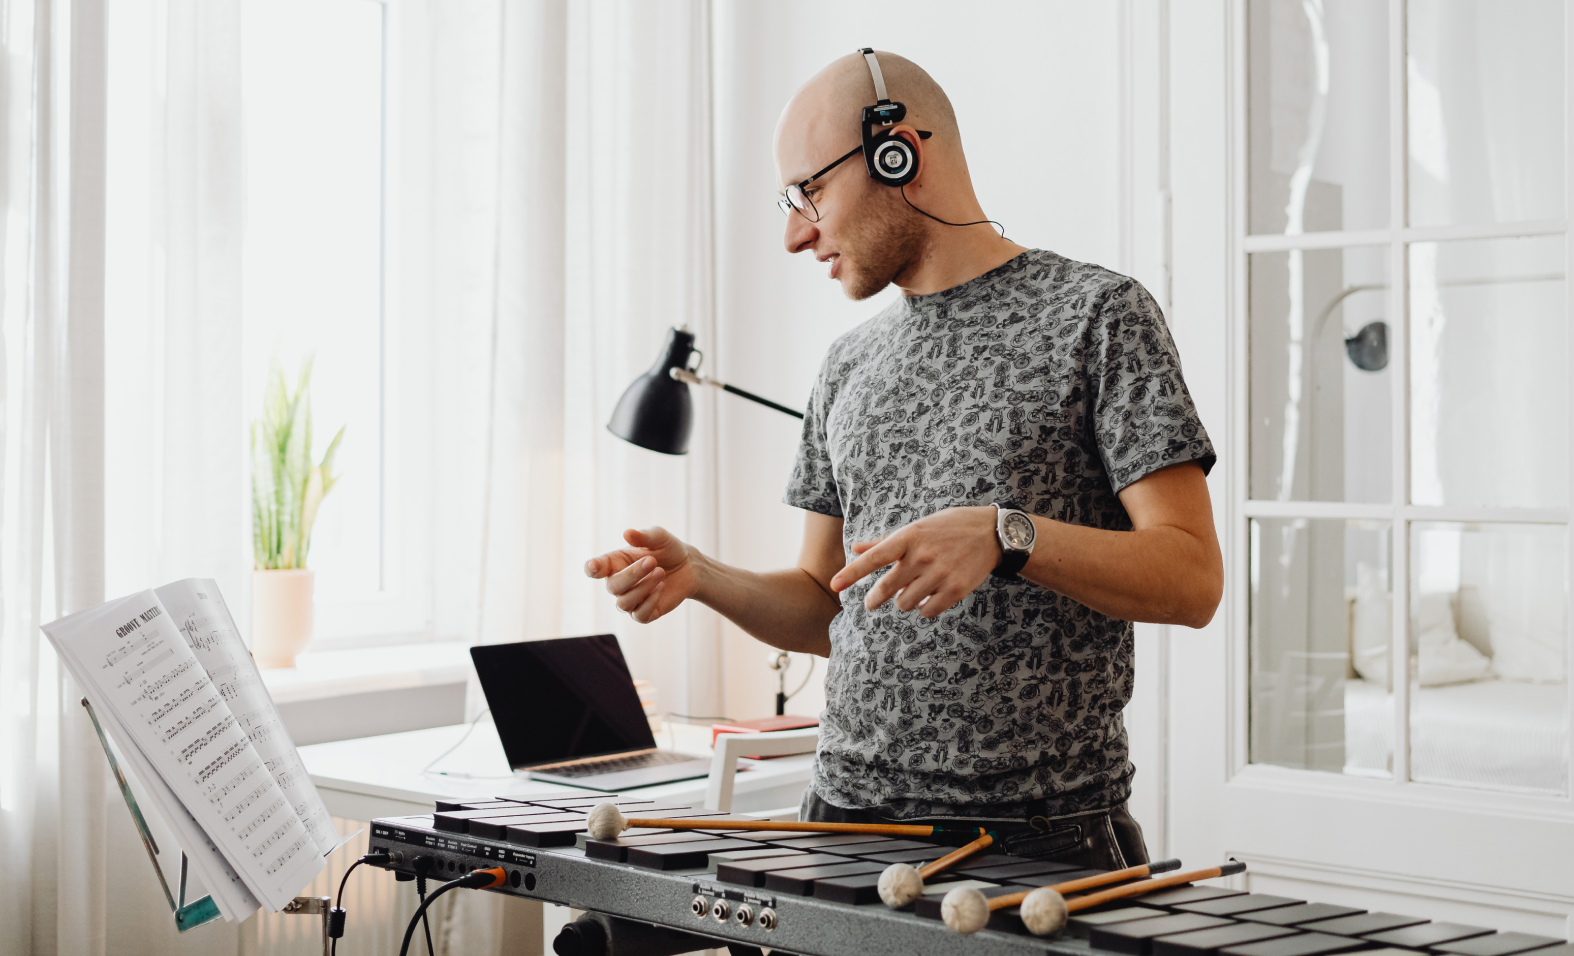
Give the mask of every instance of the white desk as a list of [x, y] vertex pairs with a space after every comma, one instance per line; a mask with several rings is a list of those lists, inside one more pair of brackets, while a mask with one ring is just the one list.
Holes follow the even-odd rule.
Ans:
[[[480, 799], [505, 796], [561, 796], [594, 791], [531, 780], [524, 774], [511, 774], [491, 720], [483, 718], [462, 745], [425, 774], [423, 768], [464, 736], [464, 724], [311, 745], [298, 748], [308, 771], [332, 814], [362, 822], [378, 817], [430, 813], [437, 799]], [[797, 806], [809, 779], [814, 755], [808, 754], [752, 762], [736, 776], [733, 811], [745, 813]], [[669, 725], [657, 734], [658, 744], [703, 757], [711, 756], [709, 726]], [[704, 798], [705, 778], [640, 788], [633, 793], [699, 805]]]
[[[490, 718], [483, 718], [465, 741], [425, 774], [423, 768], [465, 736], [466, 724], [309, 745], [298, 748], [305, 765], [332, 815], [363, 822], [382, 817], [431, 813], [437, 799], [474, 799], [498, 796], [556, 796], [596, 792], [528, 779], [524, 774], [512, 774]], [[773, 810], [797, 806], [810, 777], [813, 754], [752, 761], [736, 775], [733, 809], [740, 812]], [[551, 954], [551, 941], [571, 916], [568, 909], [512, 899], [495, 925], [512, 927], [510, 953]], [[705, 757], [711, 756], [709, 726], [667, 725], [656, 736], [662, 746]], [[638, 789], [635, 793], [701, 805], [707, 780], [700, 778]], [[504, 897], [471, 903], [501, 908]]]

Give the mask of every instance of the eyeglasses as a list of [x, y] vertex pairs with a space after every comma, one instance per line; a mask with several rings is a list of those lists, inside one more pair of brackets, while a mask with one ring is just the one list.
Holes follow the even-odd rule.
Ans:
[[796, 211], [812, 222], [818, 222], [821, 217], [805, 189], [816, 180], [824, 176], [846, 160], [862, 152], [863, 147], [860, 145], [801, 182], [790, 185], [784, 190], [784, 197], [776, 201], [784, 216]]
[[[784, 197], [776, 201], [784, 216], [796, 211], [812, 222], [818, 222], [821, 217], [809, 196], [806, 189], [810, 184], [824, 176], [850, 158], [861, 153], [864, 148], [861, 144], [804, 180], [788, 186], [784, 191]], [[929, 130], [917, 130], [920, 140], [927, 140], [933, 135]]]

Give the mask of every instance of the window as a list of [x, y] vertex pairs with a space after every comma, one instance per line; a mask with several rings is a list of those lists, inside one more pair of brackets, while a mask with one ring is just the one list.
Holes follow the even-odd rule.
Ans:
[[318, 458], [341, 425], [346, 431], [334, 465], [343, 478], [321, 507], [308, 562], [317, 571], [317, 646], [343, 640], [419, 636], [427, 627], [425, 572], [409, 543], [425, 513], [402, 462], [417, 410], [401, 406], [399, 309], [389, 261], [398, 206], [387, 153], [393, 108], [390, 22], [397, 10], [377, 0], [246, 0], [243, 7], [243, 74], [246, 186], [243, 299], [248, 418], [256, 415], [270, 361], [279, 360], [292, 384], [300, 360], [313, 355], [314, 453]]
[[1249, 754], [1252, 762], [1412, 782], [1547, 794], [1569, 793], [1568, 636], [1569, 374], [1563, 4], [1549, 0], [1503, 5], [1480, 0], [1247, 0], [1246, 197], [1239, 294], [1246, 307], [1247, 381], [1238, 394], [1248, 445], [1242, 514], [1248, 557]]

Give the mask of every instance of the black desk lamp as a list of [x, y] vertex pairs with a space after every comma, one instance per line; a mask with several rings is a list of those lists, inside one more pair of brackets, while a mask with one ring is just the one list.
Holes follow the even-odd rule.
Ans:
[[731, 385], [698, 374], [697, 369], [704, 354], [694, 348], [695, 335], [685, 327], [671, 329], [655, 364], [628, 387], [615, 407], [608, 429], [615, 435], [638, 446], [661, 453], [676, 455], [686, 454], [693, 421], [693, 407], [688, 385], [709, 385], [801, 419], [802, 413]]

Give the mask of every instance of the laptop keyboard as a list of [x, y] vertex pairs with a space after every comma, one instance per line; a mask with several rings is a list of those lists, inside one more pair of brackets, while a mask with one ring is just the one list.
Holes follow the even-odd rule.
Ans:
[[630, 755], [616, 755], [601, 759], [575, 763], [565, 766], [536, 767], [531, 769], [560, 777], [575, 778], [607, 773], [650, 768], [696, 760], [694, 756], [666, 750], [654, 750]]

